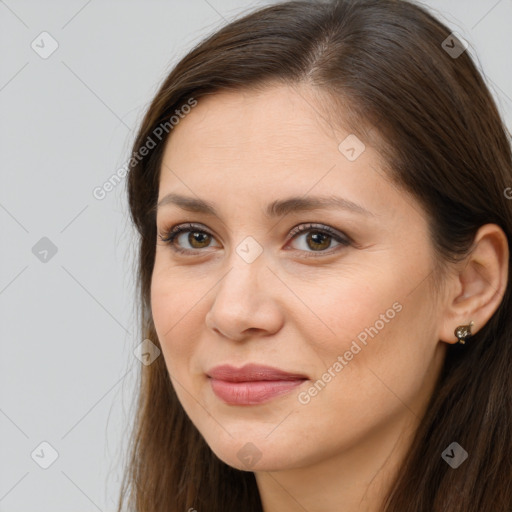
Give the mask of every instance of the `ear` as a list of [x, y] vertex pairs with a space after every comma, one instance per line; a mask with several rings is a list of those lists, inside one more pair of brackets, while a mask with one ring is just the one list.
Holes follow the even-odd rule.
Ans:
[[446, 293], [442, 303], [441, 324], [438, 339], [451, 344], [457, 343], [458, 339], [453, 331], [459, 326], [474, 323], [471, 329], [473, 335], [486, 324], [500, 305], [506, 289], [508, 278], [509, 247], [506, 235], [497, 224], [486, 224], [479, 229], [475, 237], [472, 251], [463, 262], [458, 264], [454, 273], [450, 275]]

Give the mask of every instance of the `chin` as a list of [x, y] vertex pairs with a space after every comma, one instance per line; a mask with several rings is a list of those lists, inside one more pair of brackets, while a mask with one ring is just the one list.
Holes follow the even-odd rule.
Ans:
[[[247, 440], [247, 436], [242, 440], [228, 438], [226, 444], [219, 443], [218, 439], [214, 442], [208, 444], [216, 456], [224, 463], [236, 469], [243, 471], [275, 471], [287, 469], [294, 467], [294, 459], [290, 457], [290, 453], [286, 448], [281, 446], [281, 451], [269, 441], [262, 440], [253, 442]], [[288, 453], [280, 453], [285, 451]]]

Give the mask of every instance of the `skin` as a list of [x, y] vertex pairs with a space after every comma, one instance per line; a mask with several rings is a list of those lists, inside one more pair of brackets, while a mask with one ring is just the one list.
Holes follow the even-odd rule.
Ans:
[[[200, 99], [198, 104], [173, 130], [164, 151], [158, 201], [171, 192], [206, 200], [216, 207], [220, 217], [187, 211], [171, 203], [157, 209], [157, 231], [165, 238], [171, 226], [194, 221], [212, 235], [191, 245], [188, 231], [174, 242], [189, 251], [189, 256], [173, 252], [171, 245], [157, 239], [151, 294], [153, 319], [173, 386], [185, 411], [216, 455], [228, 465], [255, 473], [265, 512], [290, 511], [377, 511], [411, 441], [439, 375], [448, 343], [458, 342], [452, 330], [473, 320], [476, 333], [499, 306], [507, 281], [508, 244], [500, 227], [488, 224], [477, 233], [475, 250], [469, 260], [451, 268], [439, 290], [431, 287], [434, 256], [425, 213], [413, 198], [390, 183], [382, 170], [381, 156], [367, 139], [365, 152], [351, 162], [337, 147], [351, 132], [329, 125], [321, 112], [316, 93], [305, 86], [272, 85], [261, 91], [225, 92]], [[250, 361], [308, 375], [309, 380], [292, 392], [259, 405], [239, 406], [226, 404], [213, 393], [205, 371], [219, 364], [243, 365]], [[338, 208], [295, 212], [273, 219], [262, 212], [269, 202], [289, 196], [333, 195], [349, 199], [372, 212], [367, 215]], [[402, 308], [356, 353], [306, 405], [297, 399], [348, 351], [361, 332], [373, 325], [397, 302]], [[291, 240], [289, 234], [293, 227], [310, 222], [329, 226], [355, 241], [346, 247], [328, 236], [320, 250], [304, 231]], [[264, 251], [249, 264], [235, 250], [247, 236], [252, 236]], [[236, 455], [242, 448], [261, 456], [252, 466]]]

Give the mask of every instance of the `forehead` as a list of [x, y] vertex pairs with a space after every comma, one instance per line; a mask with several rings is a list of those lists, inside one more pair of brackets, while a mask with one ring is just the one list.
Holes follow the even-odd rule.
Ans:
[[[274, 151], [278, 153], [304, 151], [309, 151], [321, 144], [336, 145], [336, 137], [323, 111], [323, 108], [307, 89], [282, 85], [274, 85], [257, 90], [226, 91], [200, 98], [196, 107], [178, 125], [171, 134], [169, 144], [173, 145], [172, 138], [176, 144], [190, 141], [191, 131], [194, 135], [194, 144], [204, 150], [211, 148], [226, 151], [243, 147], [245, 150]], [[341, 117], [337, 120], [342, 123]], [[324, 140], [329, 137], [333, 140]]]
[[[338, 145], [351, 134], [349, 130], [332, 126], [312, 93], [304, 88], [293, 88], [283, 85], [275, 85], [261, 90], [248, 90], [223, 92], [200, 98], [197, 105], [173, 128], [166, 145], [163, 161], [165, 165], [185, 170], [188, 176], [196, 172], [205, 174], [214, 170], [217, 174], [235, 172], [238, 179], [244, 179], [244, 174], [255, 173], [261, 178], [269, 171], [275, 176], [299, 179], [306, 174], [320, 176], [325, 171], [340, 163], [341, 152]], [[379, 159], [378, 152], [366, 147], [364, 159], [377, 164]], [[338, 115], [337, 124], [343, 126], [343, 119]], [[352, 162], [350, 167], [359, 168], [358, 162]]]
[[[329, 123], [313, 95], [304, 90], [292, 88], [283, 85], [256, 91], [249, 90], [224, 92], [200, 98], [197, 105], [173, 128], [166, 145], [161, 170], [159, 200], [171, 192], [211, 199], [212, 204], [225, 204], [250, 205], [253, 200], [259, 205], [289, 196], [320, 195], [338, 195], [359, 204], [378, 215], [390, 214], [410, 216], [411, 201], [404, 201], [404, 193], [391, 184], [383, 169], [383, 157], [374, 146], [342, 127], [343, 119], [335, 126]], [[355, 158], [347, 158], [346, 150], [352, 146], [357, 153]]]

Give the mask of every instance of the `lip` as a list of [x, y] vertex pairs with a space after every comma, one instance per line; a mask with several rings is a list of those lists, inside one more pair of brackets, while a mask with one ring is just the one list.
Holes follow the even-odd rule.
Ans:
[[277, 368], [253, 364], [248, 364], [240, 368], [236, 368], [230, 365], [216, 366], [207, 372], [212, 390], [219, 398], [228, 404], [235, 405], [254, 405], [263, 403], [275, 397], [287, 394], [307, 380], [307, 376], [297, 373], [291, 373]]
[[270, 381], [302, 380], [308, 378], [306, 375], [298, 373], [292, 373], [273, 367], [249, 363], [240, 368], [237, 368], [228, 364], [217, 366], [208, 371], [207, 375], [212, 378], [225, 381], [232, 382]]

